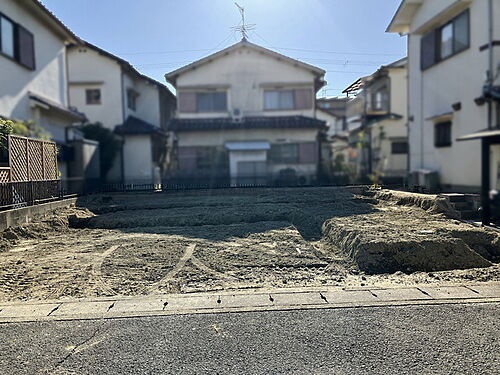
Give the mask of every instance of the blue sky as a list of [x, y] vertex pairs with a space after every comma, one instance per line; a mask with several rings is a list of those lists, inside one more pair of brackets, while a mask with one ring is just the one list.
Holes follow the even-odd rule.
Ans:
[[[239, 41], [240, 37], [230, 29], [240, 22], [240, 15], [232, 0], [42, 0], [46, 6], [80, 37], [129, 61], [141, 72], [164, 83], [164, 74], [186, 64]], [[375, 71], [378, 66], [398, 59], [406, 54], [406, 40], [397, 35], [384, 33], [401, 0], [238, 0], [239, 4], [245, 7], [247, 23], [256, 24], [256, 29], [250, 32], [250, 41], [322, 68], [327, 71], [328, 86], [319, 95], [336, 96], [345, 87], [359, 77]]]

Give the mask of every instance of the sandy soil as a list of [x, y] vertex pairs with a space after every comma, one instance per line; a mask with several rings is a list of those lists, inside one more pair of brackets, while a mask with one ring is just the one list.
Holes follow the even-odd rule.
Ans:
[[[84, 207], [64, 210], [24, 227], [5, 231], [0, 237], [0, 301], [150, 294], [165, 292], [188, 292], [251, 288], [340, 286], [345, 287], [429, 284], [500, 281], [500, 271], [495, 254], [498, 235], [416, 207], [404, 206], [388, 200], [359, 196], [341, 188], [310, 188], [306, 189], [287, 189], [225, 190], [147, 194], [120, 194], [90, 197], [78, 203]], [[446, 239], [446, 252], [451, 259], [456, 248], [470, 250], [489, 266], [464, 270], [421, 272], [401, 267], [404, 272], [369, 275], [355, 253], [373, 242], [409, 243], [425, 239], [439, 250], [442, 238]]]

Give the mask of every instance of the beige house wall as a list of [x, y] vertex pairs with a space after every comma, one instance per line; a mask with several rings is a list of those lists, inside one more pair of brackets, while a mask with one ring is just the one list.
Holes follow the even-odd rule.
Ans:
[[[488, 50], [480, 52], [480, 47], [488, 43], [487, 2], [483, 0], [463, 1], [459, 2], [450, 0], [431, 1], [427, 0], [418, 10], [411, 25], [408, 44], [409, 56], [409, 101], [410, 109], [409, 116], [413, 119], [409, 125], [410, 155], [410, 170], [426, 169], [439, 171], [441, 184], [453, 187], [457, 190], [475, 190], [480, 184], [480, 141], [456, 142], [458, 137], [487, 128], [488, 124], [487, 105], [479, 106], [473, 100], [481, 96], [488, 64]], [[438, 26], [450, 19], [450, 11], [446, 17], [440, 17], [440, 13], [450, 9], [456, 13], [468, 7], [470, 11], [470, 48], [423, 71], [420, 67], [420, 46], [422, 34], [426, 29], [421, 27]], [[452, 147], [437, 148], [434, 145], [434, 116], [452, 112]], [[493, 0], [495, 21], [494, 40], [500, 40], [500, 2]], [[500, 61], [500, 49], [495, 47], [495, 67]], [[461, 108], [458, 112], [452, 109], [453, 103], [461, 103]]]
[[[70, 95], [70, 103], [85, 112], [89, 121], [93, 123], [100, 122], [107, 128], [112, 130], [124, 121], [121, 68], [119, 64], [105, 56], [102, 55], [93, 49], [84, 47], [72, 47], [68, 52]], [[86, 100], [86, 89], [101, 89], [101, 104], [87, 105]]]
[[[314, 100], [315, 102], [314, 87], [315, 75], [311, 72], [287, 62], [282, 61], [244, 46], [231, 52], [226, 55], [179, 76], [177, 80], [177, 92], [210, 88], [217, 88], [221, 90], [227, 90], [228, 110], [224, 112], [214, 113], [178, 113], [178, 118], [197, 118], [226, 117], [231, 116], [234, 109], [239, 109], [242, 116], [283, 116], [302, 115], [315, 118]], [[280, 88], [287, 89], [308, 88], [312, 90], [312, 100], [310, 109], [304, 110], [278, 111], [264, 111], [264, 92], [266, 88]]]
[[181, 132], [177, 133], [178, 147], [195, 146], [222, 146], [227, 142], [250, 141], [267, 141], [270, 143], [285, 143], [312, 142], [317, 140], [317, 130], [313, 129], [248, 129], [244, 130], [230, 130], [210, 131], [188, 132]]

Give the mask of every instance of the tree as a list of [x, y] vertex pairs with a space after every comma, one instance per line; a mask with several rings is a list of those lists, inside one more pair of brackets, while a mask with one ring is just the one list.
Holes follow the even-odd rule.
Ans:
[[97, 122], [98, 123], [91, 123], [80, 126], [79, 128], [82, 132], [85, 138], [97, 141], [99, 142], [99, 147], [101, 176], [104, 178], [112, 167], [115, 157], [121, 146], [121, 142], [112, 131], [104, 127], [101, 123]]
[[7, 140], [9, 135], [12, 134], [13, 130], [13, 122], [8, 120], [5, 120], [0, 118], [0, 149], [6, 149], [7, 147]]

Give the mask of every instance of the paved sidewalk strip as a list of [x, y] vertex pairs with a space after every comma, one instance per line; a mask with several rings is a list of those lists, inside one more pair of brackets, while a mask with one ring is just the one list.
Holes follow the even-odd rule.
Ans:
[[170, 295], [112, 298], [77, 301], [24, 302], [8, 304], [0, 304], [0, 323], [20, 321], [111, 318], [132, 316], [219, 312], [308, 308], [332, 308], [411, 304], [467, 302], [500, 302], [500, 283], [459, 286], [422, 286], [416, 287], [344, 290], [290, 290], [284, 289], [267, 292], [236, 292], [230, 295], [228, 292], [187, 295]]

